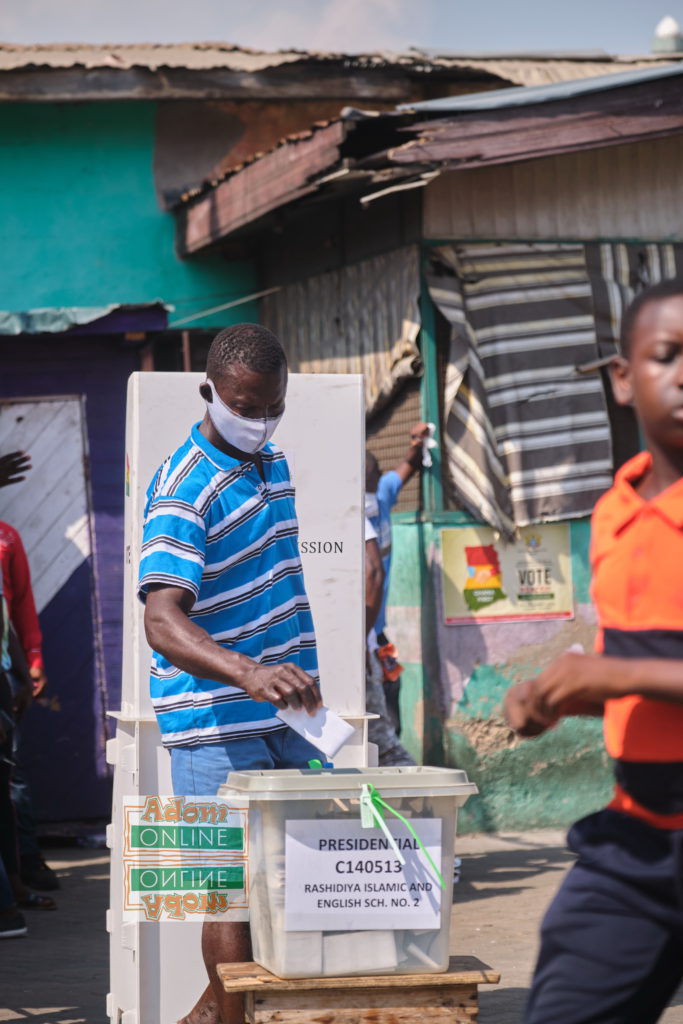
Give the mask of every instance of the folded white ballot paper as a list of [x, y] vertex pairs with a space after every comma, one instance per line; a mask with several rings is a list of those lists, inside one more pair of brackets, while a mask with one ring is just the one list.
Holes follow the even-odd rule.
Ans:
[[309, 741], [331, 759], [351, 736], [355, 731], [353, 726], [346, 722], [332, 710], [324, 706], [311, 715], [304, 709], [286, 708], [278, 711], [277, 716], [295, 731]]

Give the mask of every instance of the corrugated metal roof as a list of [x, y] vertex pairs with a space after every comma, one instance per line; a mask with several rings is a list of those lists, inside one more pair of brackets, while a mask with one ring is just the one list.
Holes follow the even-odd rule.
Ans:
[[[220, 179], [182, 197], [184, 223], [179, 225], [179, 252], [190, 253], [247, 226], [272, 210], [311, 195], [324, 187], [361, 189], [388, 183], [392, 190], [425, 184], [425, 172], [467, 168], [532, 160], [537, 157], [658, 138], [683, 132], [679, 77], [683, 76], [683, 63], [532, 89], [506, 89], [399, 108], [410, 113], [376, 113], [344, 108], [341, 117], [284, 140], [266, 154], [256, 154], [249, 165], [232, 169]], [[334, 137], [332, 146], [314, 144], [315, 131], [344, 127], [347, 134]], [[266, 165], [255, 175], [262, 193], [267, 191], [267, 205], [243, 175], [262, 162]], [[291, 175], [298, 141], [306, 147]], [[309, 164], [309, 151], [317, 157], [316, 169]], [[279, 182], [284, 167], [289, 172], [285, 183]], [[220, 224], [216, 212], [220, 202], [223, 212]], [[283, 160], [277, 153], [283, 148], [287, 151]], [[443, 116], [424, 117], [426, 111]], [[374, 198], [366, 190], [363, 201]]]
[[26, 46], [5, 43], [0, 45], [0, 71], [15, 71], [35, 68], [66, 69], [80, 67], [87, 69], [104, 68], [126, 70], [137, 68], [156, 70], [163, 68], [198, 70], [220, 69], [249, 72], [295, 63], [336, 63], [351, 68], [403, 67], [415, 74], [449, 71], [490, 75], [516, 85], [533, 86], [616, 73], [625, 69], [646, 68], [676, 61], [676, 55], [622, 57], [593, 52], [585, 54], [489, 55], [443, 54], [433, 51], [410, 50], [402, 53], [388, 51], [354, 54], [298, 50], [258, 51], [228, 43], [198, 42], [178, 44], [45, 44]]
[[[465, 66], [472, 71], [476, 70], [489, 73], [519, 86], [532, 87], [548, 85], [578, 79], [613, 75], [628, 69], [645, 69], [652, 68], [654, 62], [646, 57], [640, 58], [617, 58], [603, 61], [518, 59], [494, 60], [471, 60], [457, 62], [458, 66]], [[672, 63], [673, 55], [667, 55], [666, 59], [655, 62], [660, 65]], [[457, 66], [454, 61], [449, 67]]]
[[447, 97], [410, 104], [402, 104], [397, 109], [401, 111], [414, 111], [436, 113], [465, 113], [522, 106], [568, 99], [587, 94], [611, 90], [644, 82], [683, 75], [683, 63], [665, 65], [583, 78], [547, 85], [498, 90], [461, 97]]
[[248, 71], [254, 71], [304, 59], [306, 55], [295, 51], [267, 53], [247, 49], [230, 44], [211, 43], [95, 45], [75, 44], [46, 44], [27, 46], [0, 44], [0, 70], [9, 71], [34, 67], [58, 69], [80, 67], [88, 69], [109, 68], [124, 70], [141, 67], [156, 70], [160, 68], [177, 68], [203, 70], [218, 68]]

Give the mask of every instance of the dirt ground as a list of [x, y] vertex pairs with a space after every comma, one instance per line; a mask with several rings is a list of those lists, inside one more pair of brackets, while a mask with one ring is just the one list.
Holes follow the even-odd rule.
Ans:
[[[54, 849], [46, 851], [50, 863], [58, 871], [62, 884], [57, 912], [28, 911], [29, 936], [3, 941], [0, 945], [0, 1022], [23, 1021], [44, 1024], [107, 1024], [105, 1001], [108, 988], [108, 936], [104, 925], [108, 901], [109, 858], [105, 850]], [[458, 854], [463, 857], [462, 880], [456, 887], [451, 936], [452, 952], [475, 955], [502, 973], [500, 985], [481, 988], [479, 1024], [519, 1024], [536, 950], [538, 926], [544, 910], [571, 862], [562, 833], [548, 831], [519, 835], [464, 837], [458, 840]], [[683, 1024], [683, 988], [662, 1018], [662, 1024]]]
[[[458, 854], [463, 858], [462, 881], [455, 887], [451, 934], [452, 952], [473, 954], [502, 973], [499, 986], [487, 986], [480, 989], [480, 1024], [519, 1024], [536, 955], [539, 924], [546, 908], [572, 862], [572, 856], [566, 849], [564, 831], [548, 831], [500, 836], [466, 836], [458, 839]], [[661, 1020], [661, 1024], [683, 1024], [683, 985]]]
[[109, 858], [107, 850], [63, 849], [44, 850], [50, 865], [57, 871], [63, 890], [53, 894], [59, 906], [55, 912], [27, 911], [25, 915], [29, 930], [27, 937], [1, 940], [0, 945], [0, 1021], [28, 1021], [39, 1024], [107, 1024], [105, 1002], [108, 989], [108, 934], [105, 927], [105, 915], [109, 902]]

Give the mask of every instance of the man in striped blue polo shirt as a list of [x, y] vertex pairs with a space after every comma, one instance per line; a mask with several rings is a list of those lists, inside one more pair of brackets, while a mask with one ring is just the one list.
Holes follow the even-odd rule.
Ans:
[[[314, 711], [321, 705], [314, 629], [299, 557], [294, 493], [284, 453], [269, 441], [284, 411], [287, 382], [286, 356], [274, 334], [258, 325], [242, 324], [222, 330], [212, 342], [207, 361], [207, 380], [199, 387], [207, 410], [184, 444], [161, 465], [148, 490], [138, 592], [145, 605], [145, 630], [153, 652], [150, 690], [164, 745], [170, 748], [175, 795], [214, 795], [231, 770], [304, 767], [321, 753], [282, 723], [275, 711], [288, 707]], [[236, 1024], [243, 1021], [242, 997], [225, 995], [215, 972], [215, 963], [251, 959], [247, 927], [243, 924], [205, 924], [202, 945], [210, 984], [184, 1024]]]

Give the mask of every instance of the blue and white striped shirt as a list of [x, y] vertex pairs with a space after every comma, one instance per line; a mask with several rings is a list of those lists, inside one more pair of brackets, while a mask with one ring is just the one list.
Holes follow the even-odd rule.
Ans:
[[[318, 674], [315, 634], [300, 561], [294, 493], [285, 456], [273, 443], [267, 444], [261, 453], [265, 485], [253, 462], [240, 462], [211, 445], [195, 425], [188, 440], [161, 465], [147, 493], [138, 593], [143, 602], [152, 583], [188, 588], [196, 598], [189, 617], [223, 646], [263, 664], [295, 663], [317, 680]], [[272, 704], [251, 700], [242, 689], [198, 678], [180, 670], [155, 651], [151, 671], [151, 696], [165, 746], [194, 745], [264, 734], [284, 727]]]

